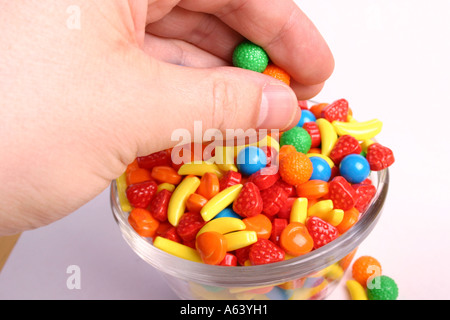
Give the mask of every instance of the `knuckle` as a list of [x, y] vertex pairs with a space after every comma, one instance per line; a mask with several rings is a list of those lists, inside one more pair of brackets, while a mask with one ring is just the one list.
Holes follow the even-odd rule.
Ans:
[[212, 128], [223, 130], [228, 128], [232, 128], [236, 118], [238, 109], [238, 91], [235, 84], [231, 81], [226, 79], [223, 77], [216, 77], [212, 83], [213, 86], [212, 91], [213, 91], [212, 98]]

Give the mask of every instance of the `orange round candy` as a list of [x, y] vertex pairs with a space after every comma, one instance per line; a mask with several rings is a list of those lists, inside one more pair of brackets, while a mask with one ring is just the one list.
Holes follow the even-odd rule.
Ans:
[[142, 208], [134, 208], [130, 213], [128, 220], [129, 223], [138, 234], [144, 237], [153, 237], [160, 224], [158, 220], [153, 217], [151, 213], [147, 210]]
[[287, 155], [293, 152], [296, 152], [296, 148], [292, 145], [284, 145], [280, 147], [279, 154], [279, 161], [280, 161]]
[[290, 75], [283, 69], [271, 63], [269, 63], [269, 64], [263, 72], [263, 73], [281, 81], [287, 84], [288, 85], [290, 85]]
[[352, 271], [352, 275], [353, 279], [360, 283], [364, 287], [366, 287], [368, 279], [372, 276], [380, 276], [382, 271], [380, 262], [374, 258], [370, 256], [360, 256], [353, 264]]
[[196, 248], [199, 253], [201, 258], [204, 263], [214, 265], [220, 264], [224, 258], [227, 252], [227, 240], [221, 233], [211, 231], [202, 233], [197, 237], [196, 242]]
[[303, 255], [309, 252], [313, 249], [314, 242], [307, 229], [305, 225], [299, 222], [291, 222], [284, 228], [281, 234], [280, 239], [280, 246], [289, 254], [295, 256]]
[[206, 172], [203, 176], [202, 176], [200, 184], [196, 191], [198, 194], [203, 196], [204, 197], [209, 200], [213, 197], [218, 193], [219, 193], [220, 189], [219, 179], [215, 173]]
[[300, 197], [304, 197], [310, 199], [317, 199], [322, 197], [328, 194], [329, 190], [328, 182], [321, 180], [310, 180], [302, 184], [297, 185], [296, 188], [297, 195]]
[[271, 235], [272, 229], [272, 224], [270, 220], [266, 215], [262, 214], [258, 214], [258, 215], [253, 216], [242, 220], [246, 226], [246, 230], [251, 231], [255, 231], [257, 235], [257, 238], [262, 239], [269, 239]]
[[294, 152], [287, 154], [281, 161], [280, 159], [279, 171], [281, 178], [287, 183], [295, 186], [307, 182], [310, 178], [313, 171], [313, 166], [311, 161], [308, 156], [300, 152]]

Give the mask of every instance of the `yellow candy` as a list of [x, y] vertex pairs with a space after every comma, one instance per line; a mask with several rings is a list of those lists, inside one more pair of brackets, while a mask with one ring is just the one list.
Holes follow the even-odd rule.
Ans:
[[202, 208], [200, 212], [201, 215], [205, 221], [208, 221], [215, 217], [217, 214], [228, 206], [236, 199], [240, 192], [243, 186], [242, 184], [237, 184], [223, 190], [217, 194], [206, 203]]
[[324, 118], [320, 118], [316, 120], [317, 125], [318, 125], [321, 136], [321, 154], [322, 154], [328, 157], [336, 142], [338, 138], [337, 134], [334, 127], [329, 121]]
[[119, 197], [119, 201], [122, 211], [126, 212], [130, 212], [132, 209], [128, 199], [126, 195], [126, 190], [127, 186], [126, 179], [126, 173], [123, 173], [116, 181], [118, 197]]
[[333, 201], [331, 200], [322, 200], [317, 202], [308, 209], [308, 216], [316, 216], [320, 218], [321, 218], [327, 213], [332, 210], [333, 210]]
[[382, 122], [377, 119], [373, 119], [368, 121], [362, 122], [349, 122], [333, 121], [332, 125], [339, 136], [346, 135], [350, 135], [359, 140], [366, 140], [370, 139], [374, 137], [381, 132], [382, 126]]
[[255, 231], [247, 231], [243, 230], [245, 231], [239, 231], [228, 233], [224, 235], [227, 241], [227, 251], [233, 251], [240, 248], [250, 245], [257, 242], [257, 235]]
[[342, 221], [344, 217], [344, 210], [340, 209], [334, 209], [329, 212], [326, 215], [324, 219], [326, 221], [330, 223], [330, 224], [334, 226], [338, 226]]
[[332, 280], [336, 280], [342, 278], [342, 277], [344, 273], [343, 269], [338, 265], [340, 264], [335, 263], [325, 268], [318, 272], [318, 276], [323, 276], [328, 278]]
[[325, 278], [318, 286], [311, 288], [299, 288], [294, 290], [292, 296], [288, 299], [291, 300], [307, 300], [309, 299], [324, 289], [328, 286], [328, 282]]
[[306, 198], [296, 198], [293, 203], [290, 215], [290, 222], [299, 222], [303, 224], [304, 224], [308, 215], [308, 199]]
[[196, 262], [203, 262], [198, 252], [194, 249], [185, 245], [179, 243], [163, 237], [158, 236], [154, 240], [153, 245], [158, 248], [170, 254], [177, 256], [177, 257], [185, 259]]
[[364, 288], [360, 283], [355, 280], [348, 280], [346, 283], [347, 288], [350, 294], [352, 300], [368, 300], [367, 294]]
[[197, 233], [197, 237], [204, 232], [208, 232], [212, 231], [217, 232], [221, 234], [224, 234], [235, 231], [244, 230], [246, 227], [245, 223], [241, 219], [229, 217], [225, 217], [221, 218], [217, 218], [210, 221], [203, 226]]
[[196, 191], [201, 182], [199, 178], [195, 176], [189, 176], [184, 179], [181, 182], [176, 188], [173, 193], [170, 199], [168, 206], [168, 220], [173, 226], [177, 226], [182, 215], [184, 214], [186, 206], [186, 201], [189, 196]]
[[311, 153], [307, 153], [307, 155], [309, 158], [312, 157], [319, 157], [323, 159], [327, 162], [331, 169], [332, 168], [333, 168], [335, 164], [334, 163], [329, 157], [324, 155], [325, 154]]
[[237, 172], [238, 172], [238, 170], [237, 166], [233, 163], [231, 164], [217, 164], [217, 165], [222, 172], [232, 171]]
[[208, 162], [202, 161], [204, 162], [198, 163], [188, 163], [184, 164], [179, 168], [178, 173], [180, 175], [188, 175], [203, 176], [206, 172], [215, 173], [220, 179], [223, 175], [223, 174], [217, 165], [208, 161]]
[[175, 190], [176, 186], [172, 184], [168, 183], [162, 183], [158, 185], [157, 189], [157, 193], [158, 193], [163, 190], [164, 190], [164, 189], [169, 191], [172, 192]]
[[362, 151], [367, 152], [368, 147], [372, 144], [375, 143], [374, 141], [370, 139], [365, 139], [367, 140], [364, 140], [361, 144]]

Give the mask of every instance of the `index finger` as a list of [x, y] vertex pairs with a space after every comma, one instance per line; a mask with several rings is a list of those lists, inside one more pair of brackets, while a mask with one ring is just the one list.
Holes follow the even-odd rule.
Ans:
[[178, 5], [189, 10], [213, 14], [249, 40], [264, 48], [274, 63], [284, 69], [299, 83], [306, 85], [322, 84], [330, 76], [334, 68], [334, 61], [331, 51], [319, 31], [309, 19], [292, 0], [207, 0], [181, 0]]

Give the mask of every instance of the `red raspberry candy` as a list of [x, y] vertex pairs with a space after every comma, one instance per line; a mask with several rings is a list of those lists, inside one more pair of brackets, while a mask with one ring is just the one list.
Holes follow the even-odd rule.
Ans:
[[306, 222], [306, 226], [310, 235], [313, 239], [314, 243], [314, 249], [317, 249], [336, 239], [339, 235], [337, 228], [325, 221], [315, 216], [310, 216]]
[[321, 137], [319, 128], [316, 122], [312, 121], [308, 122], [305, 122], [303, 125], [303, 129], [304, 129], [308, 132], [311, 137], [311, 142], [312, 140], [311, 147], [311, 148], [315, 148], [320, 146], [321, 142]]
[[272, 222], [272, 231], [270, 239], [273, 243], [278, 244], [279, 244], [279, 240], [282, 232], [284, 229], [288, 224], [288, 219], [282, 218], [274, 218]]
[[274, 184], [271, 188], [265, 189], [260, 192], [263, 202], [263, 213], [269, 216], [273, 216], [279, 212], [280, 208], [282, 208], [287, 200], [288, 195], [285, 191], [280, 185]]
[[182, 216], [177, 227], [176, 227], [178, 235], [181, 237], [184, 242], [191, 242], [195, 239], [198, 232], [204, 225], [206, 223], [199, 212], [185, 212]]
[[329, 184], [329, 199], [333, 200], [334, 208], [337, 209], [348, 210], [354, 207], [356, 196], [356, 192], [344, 177], [340, 176], [336, 176]]
[[126, 195], [129, 201], [131, 206], [135, 208], [147, 208], [147, 207], [151, 201], [155, 194], [157, 189], [157, 184], [153, 181], [146, 181], [144, 182], [138, 183], [128, 186], [126, 190]]
[[349, 107], [347, 100], [343, 99], [340, 99], [330, 104], [323, 109], [321, 113], [322, 118], [326, 118], [329, 122], [336, 121], [341, 121], [346, 122], [347, 120], [348, 115]]
[[240, 184], [242, 176], [241, 173], [230, 170], [219, 180], [220, 191], [221, 191], [233, 185]]
[[261, 213], [263, 208], [263, 202], [258, 188], [255, 184], [251, 182], [245, 183], [238, 196], [233, 203], [233, 210], [238, 214], [243, 217], [251, 217]]
[[384, 169], [388, 167], [394, 163], [395, 159], [392, 150], [378, 143], [373, 143], [368, 147], [366, 157], [366, 158], [369, 163], [371, 171], [379, 171]]
[[293, 197], [297, 196], [296, 192], [296, 188], [292, 185], [288, 183], [281, 179], [275, 183], [275, 185], [280, 186], [289, 197]]
[[140, 168], [145, 168], [143, 169], [151, 170], [156, 166], [171, 166], [172, 164], [170, 152], [168, 150], [164, 150], [162, 151], [156, 152], [146, 156], [138, 157], [137, 156], [137, 161]]
[[361, 183], [362, 184], [356, 184], [352, 185], [352, 186], [356, 193], [356, 199], [354, 207], [361, 213], [365, 211], [369, 205], [374, 196], [376, 192], [376, 188], [374, 185]]
[[249, 251], [249, 260], [252, 265], [258, 265], [272, 263], [284, 260], [285, 256], [285, 252], [279, 247], [269, 240], [265, 239], [259, 239], [256, 243], [252, 245]]
[[362, 149], [357, 139], [352, 136], [348, 135], [343, 135], [337, 140], [335, 145], [330, 153], [330, 157], [337, 167], [344, 157], [350, 154], [361, 154]]
[[269, 188], [279, 180], [280, 176], [278, 172], [278, 168], [276, 167], [267, 167], [254, 173], [249, 177], [248, 181], [253, 183], [260, 189], [258, 190], [263, 190]]
[[164, 189], [163, 189], [153, 197], [152, 201], [151, 201], [148, 209], [155, 219], [160, 220], [158, 221], [163, 222], [167, 220], [167, 210], [168, 206], [172, 193], [171, 191]]

